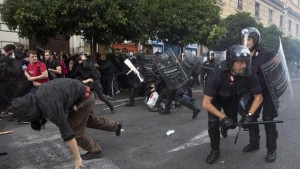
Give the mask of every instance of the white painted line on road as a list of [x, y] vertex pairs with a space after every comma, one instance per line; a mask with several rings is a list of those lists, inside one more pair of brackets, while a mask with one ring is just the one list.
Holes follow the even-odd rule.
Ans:
[[[193, 138], [189, 141], [180, 146], [173, 149], [167, 152], [168, 153], [179, 151], [184, 149], [189, 148], [200, 145], [210, 142], [210, 140], [208, 134], [208, 130], [205, 130], [203, 131], [198, 135]], [[238, 128], [237, 128], [233, 130], [228, 130], [228, 134], [227, 138], [228, 137], [231, 135], [236, 135], [238, 131]]]
[[182, 150], [188, 148], [203, 144], [209, 142], [208, 131], [209, 130], [205, 130], [198, 135], [193, 138], [188, 142], [184, 144], [183, 145], [173, 149], [169, 151], [168, 152], [168, 153]]

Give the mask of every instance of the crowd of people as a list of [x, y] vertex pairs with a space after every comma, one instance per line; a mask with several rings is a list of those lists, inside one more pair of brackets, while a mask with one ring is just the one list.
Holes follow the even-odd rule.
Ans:
[[[135, 97], [139, 96], [152, 97], [154, 92], [158, 93], [157, 98], [153, 105], [148, 107], [149, 111], [159, 112], [159, 114], [171, 114], [171, 103], [174, 102], [185, 106], [192, 111], [192, 119], [196, 118], [201, 110], [194, 103], [191, 86], [203, 84], [204, 88], [203, 108], [208, 111], [208, 131], [211, 142], [211, 151], [206, 160], [208, 164], [214, 163], [220, 155], [220, 133], [223, 137], [227, 137], [227, 130], [235, 128], [238, 121], [242, 124], [256, 122], [262, 111], [263, 121], [272, 121], [278, 115], [270, 103], [270, 97], [263, 77], [259, 72], [259, 67], [272, 58], [273, 54], [266, 49], [262, 47], [260, 33], [256, 28], [248, 27], [241, 31], [242, 41], [227, 49], [225, 64], [215, 64], [213, 53], [209, 52], [207, 61], [203, 63], [186, 53], [180, 63], [188, 80], [178, 87], [170, 86], [175, 82], [169, 81], [170, 75], [165, 76], [163, 71], [156, 65], [159, 61], [164, 62], [161, 57], [166, 57], [158, 53], [151, 55], [138, 55], [126, 57], [120, 54], [97, 54], [95, 63], [88, 54], [82, 53], [72, 56], [63, 52], [58, 55], [49, 50], [45, 50], [43, 54], [38, 54], [34, 51], [29, 51], [25, 53], [13, 45], [4, 46], [5, 54], [0, 56], [0, 94], [1, 112], [5, 113], [10, 106], [16, 119], [30, 122], [33, 129], [39, 130], [49, 120], [57, 125], [63, 138], [74, 156], [76, 167], [80, 167], [83, 160], [99, 158], [102, 151], [101, 147], [84, 132], [85, 127], [93, 128], [113, 132], [118, 136], [121, 134], [122, 123], [109, 120], [94, 114], [93, 110], [94, 104], [94, 98], [93, 93], [110, 108], [111, 114], [115, 112], [114, 107], [110, 101], [119, 92], [120, 86], [126, 86], [129, 90], [129, 101], [124, 107], [135, 107]], [[276, 161], [276, 142], [278, 135], [275, 124], [265, 124], [267, 152], [266, 161], [271, 162]], [[249, 129], [250, 143], [243, 149], [244, 153], [260, 149], [259, 138], [259, 125], [250, 125]], [[246, 95], [250, 95], [243, 109], [240, 109], [240, 100]], [[82, 147], [88, 153], [79, 155], [78, 146]], [[127, 58], [135, 68], [133, 69], [124, 63]], [[41, 102], [38, 100], [47, 97], [47, 102]], [[143, 79], [139, 79], [136, 70], [142, 75]], [[242, 111], [240, 121], [238, 115]]]

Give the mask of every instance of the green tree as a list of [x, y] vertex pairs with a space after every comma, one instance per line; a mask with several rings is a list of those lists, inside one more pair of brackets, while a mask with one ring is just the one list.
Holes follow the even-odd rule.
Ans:
[[219, 26], [220, 20], [220, 7], [217, 5], [215, 0], [200, 0], [196, 1], [192, 0], [164, 0], [163, 3], [159, 0], [149, 0], [148, 3], [150, 15], [149, 17], [151, 22], [149, 24], [149, 33], [152, 38], [157, 38], [162, 40], [168, 43], [179, 45], [182, 47], [190, 43], [207, 44], [211, 41], [219, 38], [220, 32], [225, 31]]
[[4, 23], [5, 22], [10, 30], [17, 30], [20, 37], [25, 37], [30, 38], [44, 44], [48, 42], [49, 37], [54, 37], [57, 32], [57, 27], [54, 14], [55, 10], [55, 0], [53, 1], [54, 3], [50, 3], [47, 1], [38, 0], [34, 1], [18, 0], [6, 0], [0, 5], [1, 19]]
[[113, 1], [109, 0], [92, 0], [94, 1], [76, 0], [72, 1], [66, 0], [38, 0], [34, 1], [18, 0], [5, 0], [1, 7], [2, 20], [8, 25], [9, 29], [14, 30], [18, 29], [21, 37], [31, 38], [37, 41], [45, 44], [49, 38], [54, 37], [58, 33], [64, 34], [67, 38], [73, 35], [82, 35], [88, 40], [94, 44], [94, 48], [96, 43], [107, 44], [124, 41], [126, 39], [136, 41], [134, 42], [145, 40], [146, 36], [144, 36], [144, 27], [147, 26], [145, 16], [146, 12], [144, 9], [144, 0], [133, 0], [129, 1], [121, 0], [117, 0]]
[[272, 25], [266, 28], [261, 28], [260, 32], [261, 34], [262, 40], [262, 44], [268, 48], [269, 49], [273, 51], [277, 51], [279, 46], [279, 37], [281, 38], [283, 34], [282, 31], [279, 30], [276, 25]]

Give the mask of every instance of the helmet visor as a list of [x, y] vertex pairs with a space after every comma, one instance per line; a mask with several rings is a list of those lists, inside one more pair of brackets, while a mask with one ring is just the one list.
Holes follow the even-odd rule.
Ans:
[[241, 44], [247, 47], [248, 47], [247, 44], [248, 46], [248, 42], [249, 34], [247, 33], [242, 33], [241, 38]]

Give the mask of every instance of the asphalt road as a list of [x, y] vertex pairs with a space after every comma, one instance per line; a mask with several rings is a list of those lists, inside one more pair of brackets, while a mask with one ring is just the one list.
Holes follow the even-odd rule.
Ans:
[[[111, 114], [103, 109], [108, 108], [104, 105], [98, 105], [95, 109], [96, 113], [113, 120], [122, 121], [124, 130], [119, 138], [113, 133], [90, 129], [86, 131], [99, 143], [103, 150], [103, 154], [102, 158], [89, 161], [84, 161], [85, 168], [118, 169], [194, 169], [198, 168], [223, 169], [299, 169], [300, 143], [300, 130], [299, 126], [300, 116], [300, 80], [293, 81], [294, 93], [294, 101], [286, 112], [278, 117], [277, 120], [284, 120], [284, 123], [277, 125], [279, 136], [278, 140], [277, 159], [274, 163], [269, 163], [265, 161], [266, 152], [264, 127], [260, 126], [261, 132], [261, 146], [260, 150], [249, 153], [243, 153], [242, 148], [247, 144], [249, 138], [247, 132], [241, 131], [237, 144], [233, 144], [238, 130], [230, 130], [227, 138], [221, 138], [221, 154], [219, 159], [215, 164], [209, 165], [205, 163], [206, 157], [210, 151], [209, 140], [207, 133], [207, 113], [203, 109], [196, 119], [192, 119], [192, 111], [183, 107], [172, 109], [170, 115], [160, 115], [156, 113], [148, 111], [142, 100], [136, 102], [136, 106], [129, 108], [122, 106], [116, 108], [116, 114]], [[8, 155], [0, 156], [0, 168], [18, 168], [27, 169], [54, 168], [58, 169], [63, 168], [72, 168], [72, 158], [70, 153], [60, 136], [59, 131], [56, 126], [48, 122], [45, 129], [38, 132], [32, 130], [28, 124], [19, 124], [16, 122], [7, 122], [7, 120], [0, 120], [0, 131], [13, 130], [14, 134], [0, 135], [0, 152], [7, 152]], [[195, 103], [200, 107], [202, 100], [202, 91], [196, 89], [193, 94], [196, 99]], [[168, 130], [175, 130], [174, 134], [167, 136], [166, 134]], [[115, 106], [122, 104], [122, 102], [115, 102]], [[85, 153], [82, 149], [80, 153]]]

